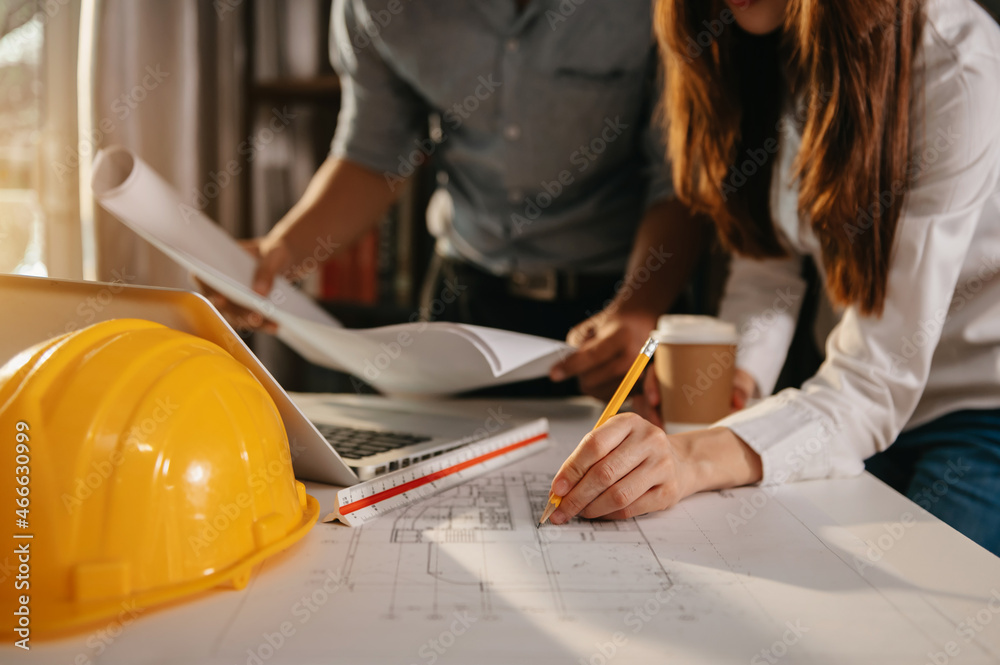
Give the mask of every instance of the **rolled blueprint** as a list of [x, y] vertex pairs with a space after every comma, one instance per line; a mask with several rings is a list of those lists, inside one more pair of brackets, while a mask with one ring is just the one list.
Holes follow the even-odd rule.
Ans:
[[225, 231], [197, 209], [182, 202], [176, 192], [152, 168], [124, 147], [114, 146], [102, 150], [95, 159], [92, 182], [95, 199], [116, 218], [225, 297], [274, 321], [278, 326], [277, 336], [309, 361], [358, 376], [383, 393], [442, 395], [546, 375], [551, 366], [572, 349], [555, 340], [477, 326], [437, 322], [420, 322], [360, 330], [345, 330], [335, 319], [285, 280], [278, 277], [271, 293], [265, 298], [251, 290], [255, 261]]

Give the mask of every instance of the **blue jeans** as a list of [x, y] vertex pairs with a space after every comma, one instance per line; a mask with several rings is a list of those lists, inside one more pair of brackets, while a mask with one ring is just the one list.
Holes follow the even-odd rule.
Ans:
[[868, 471], [937, 517], [993, 553], [1000, 556], [1000, 409], [990, 410], [969, 410], [953, 412], [900, 435], [892, 446], [868, 459], [865, 464]]

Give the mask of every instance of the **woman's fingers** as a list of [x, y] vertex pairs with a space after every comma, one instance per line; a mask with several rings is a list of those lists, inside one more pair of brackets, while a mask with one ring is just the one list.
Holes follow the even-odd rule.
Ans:
[[677, 503], [678, 499], [677, 492], [670, 486], [666, 484], [652, 486], [637, 499], [626, 507], [597, 516], [601, 519], [615, 520], [620, 519], [628, 519], [649, 513], [666, 509]]
[[[645, 457], [642, 448], [638, 446], [618, 446], [602, 459], [593, 464], [577, 485], [563, 498], [558, 509], [551, 519], [555, 525], [567, 521], [576, 514], [582, 514], [586, 517], [597, 516], [590, 513], [592, 505], [596, 500], [641, 465]], [[632, 494], [632, 500], [639, 494]]]
[[584, 477], [595, 463], [601, 460], [624, 440], [632, 429], [632, 418], [639, 418], [633, 414], [619, 414], [600, 427], [588, 433], [563, 464], [553, 480], [552, 492], [561, 497], [565, 497]]
[[650, 406], [655, 407], [659, 406], [661, 399], [659, 384], [655, 372], [655, 368], [648, 367], [643, 378], [643, 392]]
[[659, 390], [659, 385], [652, 367], [647, 369], [643, 381], [643, 390], [641, 394], [634, 397], [632, 401], [632, 407], [634, 411], [657, 427], [662, 428], [663, 426], [659, 405], [661, 400]]
[[620, 479], [606, 488], [581, 511], [582, 516], [589, 519], [599, 518], [626, 509], [646, 494], [650, 488], [663, 482], [663, 476], [656, 476], [659, 470], [656, 463], [647, 457]]
[[[564, 523], [578, 513], [587, 517], [595, 517], [627, 506], [654, 484], [661, 484], [674, 473], [671, 456], [665, 454], [669, 445], [662, 430], [652, 425], [635, 414], [621, 414], [587, 436], [560, 471], [553, 485], [555, 493], [562, 497], [560, 506], [551, 517], [554, 524]], [[580, 479], [572, 486], [562, 485], [576, 477]], [[654, 456], [657, 463], [650, 465], [646, 464]]]
[[751, 398], [755, 397], [758, 391], [755, 379], [750, 374], [743, 370], [737, 368], [734, 373], [731, 406], [734, 411], [742, 410]]
[[731, 397], [731, 411], [738, 411], [743, 409], [747, 402], [747, 395], [743, 390], [734, 386]]

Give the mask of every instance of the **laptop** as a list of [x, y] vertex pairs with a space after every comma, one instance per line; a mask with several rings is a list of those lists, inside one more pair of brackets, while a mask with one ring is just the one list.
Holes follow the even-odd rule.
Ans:
[[252, 372], [274, 400], [287, 430], [294, 472], [297, 478], [346, 487], [440, 454], [516, 426], [514, 419], [457, 417], [435, 409], [433, 404], [398, 400], [352, 399], [347, 396], [297, 394], [294, 399], [280, 386], [220, 314], [202, 295], [186, 291], [117, 283], [102, 283], [0, 274], [0, 307], [18, 321], [18, 325], [6, 326], [0, 336], [0, 366], [26, 348], [57, 335], [109, 319], [128, 318], [146, 319], [210, 340], [225, 349]]
[[503, 414], [492, 411], [484, 418], [463, 417], [435, 409], [431, 403], [424, 404], [403, 400], [343, 395], [293, 393], [289, 396], [306, 418], [346, 464], [352, 468], [359, 480], [367, 480], [383, 473], [396, 470], [512, 428], [515, 423]]

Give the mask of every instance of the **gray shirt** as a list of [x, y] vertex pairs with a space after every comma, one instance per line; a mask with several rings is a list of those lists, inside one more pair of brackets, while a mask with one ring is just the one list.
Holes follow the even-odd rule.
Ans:
[[451, 250], [494, 273], [555, 268], [594, 273], [618, 272], [624, 268], [639, 221], [649, 204], [672, 195], [662, 144], [652, 116], [657, 95], [655, 43], [651, 32], [651, 0], [533, 0], [519, 13], [514, 0], [334, 0], [332, 27], [333, 61], [341, 78], [344, 97], [331, 153], [381, 173], [394, 188], [422, 162], [431, 159], [453, 204], [452, 224], [443, 231]]

